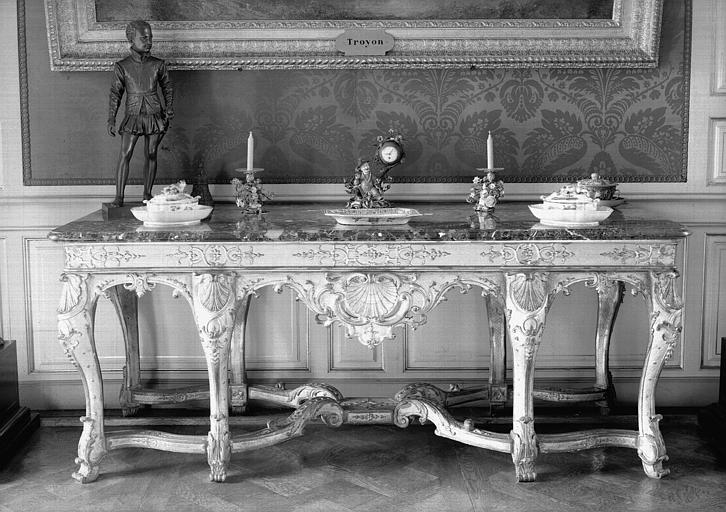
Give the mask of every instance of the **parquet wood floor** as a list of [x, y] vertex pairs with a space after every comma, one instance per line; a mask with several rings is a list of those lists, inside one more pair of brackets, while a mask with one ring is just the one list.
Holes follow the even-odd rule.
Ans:
[[[309, 425], [304, 436], [273, 447], [233, 455], [226, 483], [209, 483], [206, 457], [133, 448], [111, 451], [102, 464], [100, 479], [84, 486], [71, 479], [80, 427], [43, 426], [0, 472], [0, 512], [127, 511], [303, 512], [396, 511], [520, 511], [606, 512], [629, 511], [726, 511], [726, 467], [719, 462], [700, 432], [694, 420], [668, 425], [667, 417], [661, 425], [669, 452], [671, 475], [659, 481], [646, 478], [635, 451], [616, 447], [566, 454], [541, 454], [538, 460], [538, 482], [516, 484], [510, 456], [462, 445], [433, 435], [433, 426], [417, 426], [402, 430], [392, 426], [344, 426], [336, 430], [320, 425]], [[203, 433], [205, 429], [201, 426], [165, 427], [166, 431]], [[542, 425], [538, 431], [563, 430], [561, 425]], [[506, 425], [495, 425], [497, 430], [506, 431]]]

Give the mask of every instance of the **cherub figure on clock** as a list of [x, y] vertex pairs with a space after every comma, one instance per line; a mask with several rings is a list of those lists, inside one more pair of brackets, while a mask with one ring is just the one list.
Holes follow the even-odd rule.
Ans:
[[386, 136], [377, 136], [376, 150], [372, 161], [359, 159], [354, 174], [345, 183], [346, 192], [350, 195], [346, 208], [382, 208], [389, 207], [390, 203], [382, 197], [390, 187], [391, 177], [387, 175], [391, 169], [402, 162], [405, 154], [402, 145], [403, 137], [390, 129]]

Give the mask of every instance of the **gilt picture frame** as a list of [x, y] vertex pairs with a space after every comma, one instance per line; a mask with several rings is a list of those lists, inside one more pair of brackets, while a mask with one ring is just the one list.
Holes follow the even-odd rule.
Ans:
[[[144, 18], [150, 22], [154, 31], [154, 53], [167, 61], [172, 69], [188, 70], [293, 69], [410, 69], [504, 67], [594, 67], [643, 68], [658, 66], [662, 0], [607, 0], [609, 16], [573, 18], [533, 17], [514, 18], [506, 8], [499, 19], [479, 18], [475, 11], [462, 18], [441, 19], [426, 17], [414, 18], [410, 15], [413, 0], [388, 0], [392, 8], [377, 15], [365, 14], [366, 19], [332, 19], [336, 14], [320, 15], [332, 1], [322, 2], [310, 19], [268, 19], [247, 13], [242, 16], [230, 14], [215, 20], [214, 9], [208, 9], [204, 15], [185, 19], [167, 14], [172, 11], [159, 0], [140, 0], [126, 5], [124, 13], [109, 13], [107, 0], [44, 0], [51, 69], [55, 71], [108, 71], [116, 59], [128, 50], [124, 29], [128, 19]], [[349, 30], [383, 32], [394, 38], [393, 48], [384, 55], [350, 55], [337, 50], [335, 40]], [[448, 12], [450, 4], [441, 3], [440, 12]], [[429, 0], [433, 5], [440, 0]], [[181, 6], [185, 0], [176, 0]]]

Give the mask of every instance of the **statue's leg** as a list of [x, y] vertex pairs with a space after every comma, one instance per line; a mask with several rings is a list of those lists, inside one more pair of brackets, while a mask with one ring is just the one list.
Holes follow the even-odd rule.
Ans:
[[158, 147], [165, 133], [158, 133], [145, 136], [145, 156], [144, 179], [144, 187], [143, 196], [145, 200], [152, 199], [152, 188], [154, 183], [157, 170], [157, 155]]
[[129, 172], [129, 165], [133, 152], [135, 146], [139, 136], [128, 133], [121, 133], [121, 145], [116, 172], [116, 196], [112, 204], [116, 206], [123, 206], [124, 202], [124, 194]]
[[194, 315], [207, 364], [209, 382], [210, 410], [210, 429], [207, 442], [207, 456], [210, 469], [210, 480], [220, 482], [225, 480], [232, 449], [232, 444], [228, 421], [229, 407], [229, 387], [228, 368], [230, 341], [232, 334], [236, 309], [235, 275], [223, 273], [213, 274], [209, 273], [193, 275], [193, 299]]
[[674, 290], [676, 272], [657, 273], [653, 272], [650, 275], [650, 341], [646, 354], [640, 384], [638, 399], [638, 411], [639, 433], [637, 444], [637, 451], [646, 474], [653, 478], [660, 478], [668, 474], [670, 470], [662, 468], [662, 463], [668, 459], [665, 444], [659, 429], [660, 415], [655, 413], [655, 389], [658, 378], [666, 360], [670, 357], [679, 339], [682, 328], [681, 310], [683, 305]]
[[536, 353], [542, 336], [549, 299], [548, 277], [546, 273], [533, 272], [531, 273], [507, 274], [506, 309], [508, 313], [508, 328], [513, 358], [513, 424], [511, 433], [512, 443], [512, 458], [515, 465], [516, 479], [521, 482], [535, 481], [536, 477], [535, 462], [538, 455], [538, 445], [534, 425], [533, 398], [533, 387]]
[[78, 445], [78, 455], [75, 461], [79, 466], [72, 476], [81, 483], [92, 482], [98, 478], [100, 462], [107, 452], [104, 431], [104, 407], [102, 375], [96, 351], [94, 336], [94, 322], [96, 297], [91, 295], [87, 275], [66, 274], [61, 278], [64, 282], [62, 295], [58, 310], [58, 339], [66, 354], [81, 373], [86, 405], [85, 415], [81, 419], [83, 429]]

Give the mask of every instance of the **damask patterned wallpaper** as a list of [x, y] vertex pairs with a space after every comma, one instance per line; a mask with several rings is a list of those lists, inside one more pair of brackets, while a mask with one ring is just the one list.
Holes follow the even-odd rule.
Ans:
[[[358, 157], [371, 158], [376, 137], [392, 128], [405, 135], [406, 161], [392, 173], [395, 181], [470, 181], [476, 167], [485, 167], [486, 136], [491, 129], [495, 143], [495, 166], [505, 168], [504, 179], [510, 182], [567, 182], [594, 172], [621, 181], [685, 181], [690, 38], [690, 2], [665, 0], [660, 66], [649, 70], [589, 69], [493, 69], [244, 71], [182, 71], [172, 73], [176, 94], [174, 122], [162, 145], [157, 183], [192, 177], [202, 167], [212, 182], [228, 182], [245, 163], [248, 131], [253, 130], [256, 139], [255, 166], [265, 167], [265, 182], [340, 182], [351, 173]], [[105, 135], [106, 106], [111, 73], [50, 73], [42, 10], [26, 5], [28, 143], [24, 174], [26, 184], [112, 183], [119, 141]], [[141, 167], [137, 157], [129, 181], [139, 182]]]

